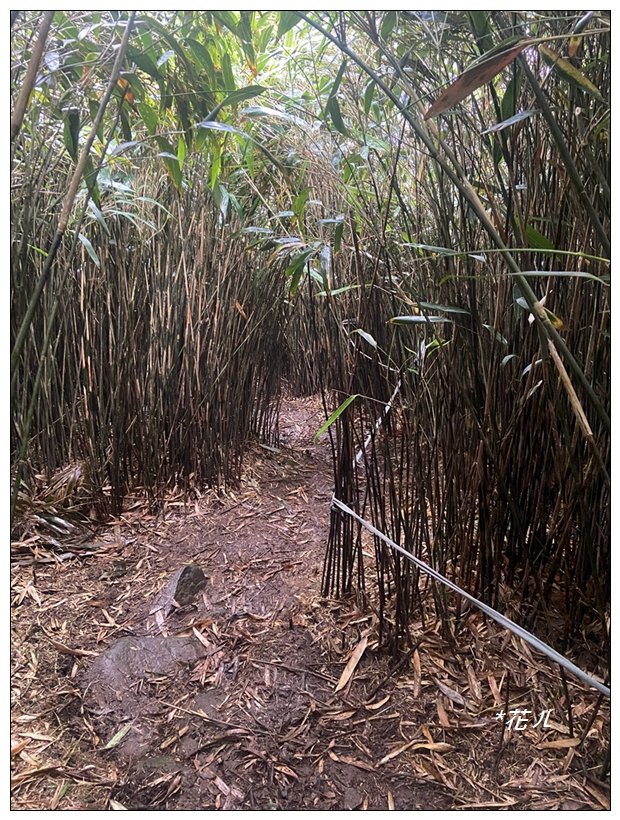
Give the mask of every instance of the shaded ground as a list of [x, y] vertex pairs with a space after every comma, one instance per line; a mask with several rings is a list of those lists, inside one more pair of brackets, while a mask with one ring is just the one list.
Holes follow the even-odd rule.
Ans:
[[[240, 491], [206, 495], [190, 507], [174, 499], [157, 513], [137, 504], [116, 522], [88, 557], [49, 564], [31, 563], [12, 569], [13, 627], [13, 808], [105, 809], [118, 804], [130, 809], [428, 809], [473, 808], [580, 809], [609, 807], [608, 783], [598, 779], [608, 724], [607, 703], [570, 681], [568, 701], [552, 667], [533, 657], [522, 643], [473, 614], [457, 640], [428, 623], [413, 624], [414, 644], [398, 663], [378, 646], [375, 614], [355, 599], [331, 603], [320, 598], [320, 573], [329, 525], [331, 470], [327, 444], [312, 445], [312, 436], [323, 420], [316, 400], [294, 399], [283, 407], [281, 451], [256, 447]], [[101, 695], [101, 661], [94, 660], [119, 639], [151, 635], [147, 656], [135, 658], [135, 687], [121, 701]], [[171, 613], [159, 626], [150, 609], [169, 575], [189, 562], [200, 566], [208, 582], [198, 601]], [[503, 729], [496, 717], [508, 697], [509, 708], [528, 708], [532, 716], [525, 730]], [[186, 637], [189, 654], [165, 658], [164, 635]], [[346, 687], [334, 690], [354, 650], [361, 657]], [[532, 724], [547, 709], [546, 728]]]

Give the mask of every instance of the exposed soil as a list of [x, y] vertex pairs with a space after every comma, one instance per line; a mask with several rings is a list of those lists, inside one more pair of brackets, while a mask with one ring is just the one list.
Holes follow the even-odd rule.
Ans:
[[[523, 644], [473, 613], [456, 640], [427, 619], [412, 625], [413, 647], [404, 647], [400, 661], [379, 646], [374, 611], [357, 600], [325, 601], [320, 594], [322, 562], [328, 534], [332, 483], [328, 445], [311, 441], [323, 418], [316, 399], [290, 399], [281, 412], [282, 449], [254, 447], [239, 491], [207, 495], [189, 506], [174, 498], [156, 512], [138, 502], [99, 538], [90, 554], [52, 563], [28, 562], [14, 567], [12, 577], [13, 619], [13, 807], [17, 809], [105, 809], [120, 804], [129, 809], [588, 809], [609, 808], [608, 781], [599, 780], [608, 728], [608, 706], [570, 680], [568, 701], [554, 668], [532, 656]], [[101, 693], [102, 672], [95, 659], [121, 638], [148, 636], [153, 661], [122, 700]], [[154, 599], [172, 573], [190, 562], [202, 568], [208, 583], [196, 602], [175, 610], [159, 625], [151, 614]], [[504, 729], [496, 716], [508, 695], [510, 708], [527, 707], [533, 716], [550, 709], [546, 728]], [[177, 656], [164, 656], [164, 636], [186, 637]], [[360, 658], [347, 684], [338, 692], [336, 686], [355, 649]]]

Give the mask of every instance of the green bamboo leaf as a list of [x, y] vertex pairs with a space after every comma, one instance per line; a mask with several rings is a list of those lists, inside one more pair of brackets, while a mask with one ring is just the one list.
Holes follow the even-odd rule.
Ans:
[[249, 86], [234, 91], [228, 95], [207, 115], [206, 120], [213, 120], [222, 108], [229, 105], [234, 105], [257, 96], [263, 93], [267, 90], [265, 87], [256, 85], [257, 86]]
[[298, 125], [304, 128], [308, 128], [306, 121], [300, 118], [283, 111], [276, 109], [263, 106], [251, 106], [240, 111], [240, 115], [252, 117], [259, 116], [268, 116], [281, 119]]
[[135, 140], [130, 140], [132, 141], [123, 142], [119, 144], [110, 152], [110, 156], [117, 156], [134, 147], [140, 144], [140, 142]]
[[[177, 55], [180, 58], [192, 84], [197, 87], [197, 79], [191, 62], [179, 42], [170, 33], [167, 28], [151, 15], [147, 16], [145, 15], [143, 19], [150, 29], [155, 30]], [[132, 50], [131, 56], [138, 66], [141, 67]]]
[[488, 52], [492, 48], [492, 43], [488, 12], [482, 11], [469, 11], [469, 15], [472, 28], [478, 40], [480, 49], [484, 52]]
[[294, 276], [305, 264], [316, 252], [316, 248], [311, 248], [301, 252], [294, 257], [287, 267], [285, 273], [286, 276]]
[[167, 51], [158, 58], [156, 64], [158, 68], [165, 63], [174, 55], [174, 51], [172, 49]]
[[363, 105], [365, 114], [368, 115], [372, 104], [374, 93], [376, 85], [373, 79], [368, 84], [365, 90], [364, 97], [364, 101]]
[[239, 37], [238, 23], [237, 19], [232, 12], [225, 10], [212, 11], [213, 17], [232, 32], [235, 36]]
[[80, 126], [80, 117], [78, 109], [72, 108], [65, 112], [64, 121], [64, 129], [63, 133], [65, 146], [69, 154], [74, 161], [77, 161]]
[[147, 103], [137, 103], [137, 109], [145, 125], [148, 132], [151, 136], [156, 133], [158, 122], [158, 116], [156, 111]]
[[344, 220], [338, 223], [335, 230], [334, 237], [334, 254], [340, 251], [344, 229]]
[[104, 216], [102, 212], [96, 205], [92, 199], [90, 199], [88, 204], [88, 208], [106, 235], [110, 236], [110, 232], [108, 227]]
[[129, 732], [133, 725], [133, 720], [127, 724], [114, 735], [111, 739], [103, 748], [103, 750], [108, 750], [114, 748], [120, 744], [120, 743]]
[[[602, 277], [598, 276], [582, 271], [561, 271], [554, 270], [550, 271], [524, 271], [519, 275], [541, 277], [553, 277], [582, 278], [602, 284], [607, 287], [609, 287], [609, 283]], [[515, 276], [518, 274], [510, 273], [508, 275]]]
[[335, 97], [330, 97], [326, 105], [326, 113], [328, 113], [336, 129], [345, 136], [349, 135], [343, 120], [339, 104]]
[[231, 56], [227, 53], [225, 53], [222, 58], [222, 74], [224, 85], [224, 90], [230, 94], [236, 90], [236, 85], [233, 74]]
[[310, 193], [309, 188], [304, 188], [301, 192], [293, 201], [293, 211], [295, 215], [299, 218], [302, 214]]
[[559, 55], [553, 49], [541, 43], [538, 48], [544, 62], [555, 70], [558, 75], [574, 86], [586, 92], [602, 103], [606, 102], [605, 101], [598, 88], [580, 71], [567, 60]]
[[301, 19], [300, 15], [294, 11], [279, 11], [279, 21], [277, 35], [276, 39], [280, 39], [283, 35], [295, 26]]
[[322, 434], [337, 420], [352, 403], [353, 401], [359, 397], [359, 394], [353, 394], [346, 399], [330, 416], [326, 421], [319, 429], [316, 433], [313, 439], [314, 443], [316, 443]]
[[531, 225], [527, 225], [525, 228], [525, 235], [528, 242], [532, 247], [537, 249], [552, 250], [554, 249], [554, 245], [550, 240]]
[[210, 120], [205, 120], [198, 123], [196, 127], [205, 129], [237, 134], [245, 138], [249, 138], [249, 135], [227, 123]]
[[97, 207], [101, 208], [99, 189], [97, 183], [97, 172], [94, 167], [91, 156], [89, 156], [86, 161], [84, 173], [84, 180], [90, 195]]
[[[575, 24], [572, 33], [574, 35], [579, 33], [584, 30], [594, 15], [594, 11], [589, 11]], [[582, 38], [577, 36], [571, 36], [569, 41], [568, 54], [569, 58], [574, 58], [578, 51], [582, 41]]]
[[191, 51], [200, 65], [206, 72], [213, 87], [215, 87], [215, 81], [216, 73], [214, 64], [211, 56], [206, 47], [201, 43], [194, 39], [188, 39], [187, 43]]
[[380, 33], [382, 40], [387, 40], [395, 27], [398, 19], [397, 13], [394, 9], [386, 12], [381, 23]]
[[97, 268], [100, 268], [100, 261], [98, 256], [91, 243], [85, 235], [79, 232], [78, 238], [91, 258], [95, 264]]

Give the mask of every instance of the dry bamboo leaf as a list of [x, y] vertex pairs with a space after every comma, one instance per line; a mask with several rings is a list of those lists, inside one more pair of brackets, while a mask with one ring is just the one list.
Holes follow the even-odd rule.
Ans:
[[329, 715], [324, 716], [332, 721], [344, 721], [349, 719], [356, 714], [356, 710], [350, 710], [352, 711], [347, 711]]
[[97, 657], [98, 653], [93, 651], [71, 648], [55, 640], [48, 636], [49, 641], [61, 654], [65, 654], [77, 657]]
[[335, 762], [340, 762], [340, 758], [333, 752], [334, 751], [328, 750], [328, 756]]
[[482, 692], [480, 684], [472, 667], [470, 662], [466, 661], [466, 667], [470, 692], [474, 699], [480, 701], [482, 698]]
[[127, 808], [121, 803], [111, 798], [109, 800], [109, 806], [114, 810], [127, 810]]
[[398, 756], [412, 747], [416, 743], [413, 740], [396, 749], [389, 753], [385, 756], [378, 762], [377, 766], [381, 766]]
[[283, 764], [274, 764], [274, 769], [286, 775], [296, 780], [300, 779], [296, 772], [289, 767]]
[[493, 695], [496, 704], [500, 705], [502, 702], [501, 694], [496, 681], [493, 675], [489, 674], [487, 678], [491, 692]]
[[437, 704], [437, 711], [439, 719], [440, 725], [444, 728], [449, 728], [451, 725], [447, 714], [441, 701], [442, 700], [438, 700], [436, 706]]
[[205, 648], [210, 650], [212, 648], [212, 644], [205, 638], [199, 630], [194, 627], [193, 626], [192, 631], [194, 635], [200, 642]]
[[368, 644], [368, 637], [364, 636], [360, 641], [354, 650], [341, 676], [335, 689], [335, 692], [342, 690], [347, 684], [351, 678]]
[[11, 748], [11, 757], [12, 757], [20, 753], [30, 742], [30, 738], [27, 737], [23, 740], [15, 743]]
[[495, 808], [500, 809], [509, 807], [517, 804], [517, 801], [513, 799], [509, 799], [504, 802], [485, 802], [462, 804], [458, 806], [459, 810], [488, 809], [492, 809]]
[[339, 757], [339, 762], [347, 764], [353, 766], [362, 770], [372, 772], [376, 771], [376, 768], [372, 765], [363, 761], [357, 760], [349, 756], [343, 755]]
[[460, 706], [465, 706], [465, 702], [462, 696], [456, 690], [452, 689], [444, 684], [440, 681], [436, 679], [436, 683], [442, 693], [452, 701]]
[[392, 793], [388, 789], [387, 798], [388, 810], [392, 811], [395, 810], [395, 806], [394, 799]]
[[37, 733], [19, 732], [19, 736], [35, 740], [50, 742], [54, 742], [59, 739], [54, 737]]
[[564, 749], [578, 746], [581, 742], [581, 739], [577, 737], [570, 737], [541, 743], [536, 746], [537, 749]]
[[370, 704], [366, 704], [365, 707], [368, 710], [378, 710], [389, 701], [391, 696], [387, 695], [381, 700], [375, 703]]
[[437, 115], [456, 105], [480, 87], [488, 82], [498, 73], [516, 58], [527, 45], [529, 41], [523, 41], [506, 51], [501, 52], [471, 67], [461, 74], [434, 102], [424, 115], [424, 121]]
[[610, 808], [610, 802], [607, 796], [590, 784], [586, 782], [585, 788], [600, 804], [604, 809], [609, 810]]
[[565, 774], [567, 773], [575, 754], [575, 748], [569, 748], [563, 762], [562, 769], [562, 773]]
[[453, 745], [443, 742], [430, 742], [428, 743], [417, 743], [412, 746], [412, 751], [423, 750], [431, 751], [439, 753], [440, 752], [446, 752], [451, 751], [455, 748]]
[[217, 774], [214, 778], [214, 782], [218, 789], [226, 796], [230, 793], [230, 788]]
[[56, 773], [60, 771], [59, 767], [52, 765], [44, 765], [39, 767], [35, 767], [16, 774], [11, 780], [11, 788], [15, 787], [31, 779], [45, 775], [45, 774]]

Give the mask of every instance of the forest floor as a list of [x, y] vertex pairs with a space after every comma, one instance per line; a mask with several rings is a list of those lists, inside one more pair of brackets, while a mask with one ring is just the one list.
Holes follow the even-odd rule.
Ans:
[[[285, 400], [281, 417], [281, 448], [252, 447], [239, 490], [207, 494], [191, 505], [172, 498], [157, 512], [138, 501], [96, 538], [96, 548], [63, 560], [38, 557], [12, 565], [12, 808], [17, 809], [426, 809], [609, 809], [609, 780], [599, 780], [609, 724], [608, 705], [570, 679], [568, 700], [555, 670], [515, 638], [472, 612], [458, 638], [446, 636], [427, 614], [411, 624], [412, 644], [397, 658], [380, 647], [372, 601], [372, 558], [368, 562], [369, 608], [358, 599], [324, 600], [320, 593], [322, 564], [329, 529], [332, 476], [328, 442], [311, 443], [324, 417], [317, 399]], [[94, 709], [90, 692], [102, 683], [93, 672], [95, 659], [122, 637], [162, 636], [193, 636], [200, 657], [161, 672], [156, 657], [125, 698], [104, 709]], [[172, 573], [190, 562], [202, 568], [208, 584], [195, 603], [176, 610], [161, 624], [150, 619], [152, 602]], [[496, 715], [507, 708], [530, 710], [520, 723], [507, 728]]]

